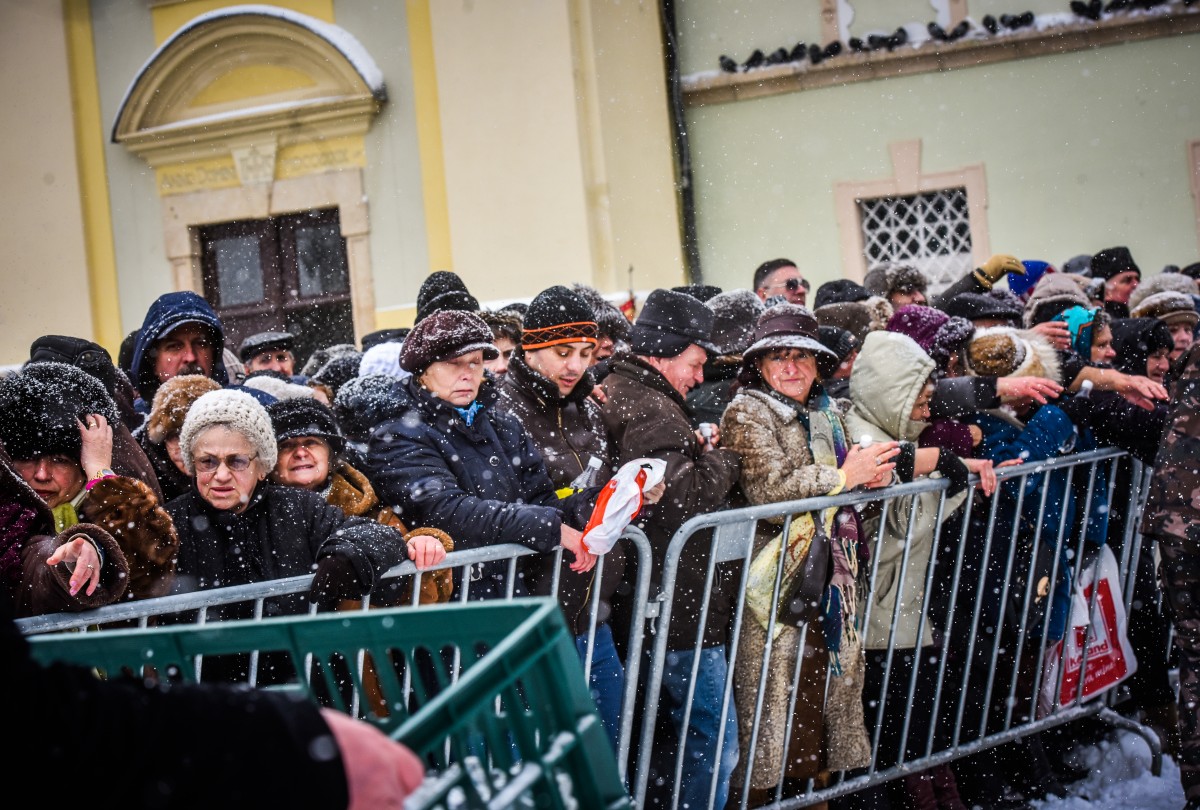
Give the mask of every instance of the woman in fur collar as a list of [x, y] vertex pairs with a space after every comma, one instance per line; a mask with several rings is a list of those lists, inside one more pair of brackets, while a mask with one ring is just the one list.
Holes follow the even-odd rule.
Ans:
[[[864, 449], [849, 441], [842, 421], [846, 403], [828, 399], [819, 382], [837, 368], [839, 358], [819, 341], [817, 320], [807, 308], [786, 303], [773, 306], [760, 315], [749, 348], [743, 353], [738, 392], [724, 414], [720, 430], [726, 446], [742, 455], [741, 490], [752, 504], [775, 503], [838, 493], [861, 486], [879, 486], [890, 479], [897, 450], [895, 442], [881, 442]], [[734, 781], [745, 780], [746, 762], [750, 762], [750, 787], [758, 792], [773, 788], [783, 777], [802, 778], [867, 764], [871, 755], [862, 718], [861, 694], [863, 670], [861, 647], [854, 631], [858, 558], [857, 521], [851, 508], [820, 515], [830, 540], [834, 571], [827, 589], [828, 608], [821, 620], [808, 623], [800, 685], [794, 716], [787, 713], [802, 633], [779, 612], [767, 675], [764, 709], [752, 761], [748, 752], [754, 724], [739, 724], [743, 754]], [[735, 682], [739, 717], [753, 717], [768, 633], [761, 617], [751, 609], [742, 624]], [[812, 520], [798, 514], [789, 524], [788, 547], [811, 542], [815, 529]], [[779, 533], [775, 529], [756, 539], [756, 559]], [[836, 667], [825, 701], [827, 660]], [[782, 762], [786, 743], [789, 762]], [[754, 598], [748, 585], [747, 604]]]

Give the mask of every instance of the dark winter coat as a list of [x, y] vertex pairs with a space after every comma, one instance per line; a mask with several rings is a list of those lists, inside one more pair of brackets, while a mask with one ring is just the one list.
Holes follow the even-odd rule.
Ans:
[[[562, 522], [581, 530], [586, 526], [598, 489], [559, 500], [544, 463], [526, 431], [514, 417], [496, 411], [497, 392], [492, 382], [485, 380], [476, 399], [482, 406], [469, 426], [455, 407], [424, 390], [415, 378], [407, 378], [392, 390], [402, 416], [379, 424], [369, 440], [366, 472], [382, 502], [394, 508], [408, 525], [434, 527], [451, 534], [459, 550], [513, 542], [545, 554], [560, 544]], [[508, 565], [503, 560], [482, 564], [469, 588], [471, 599], [497, 598], [505, 593]], [[522, 580], [514, 584], [518, 595], [527, 593]]]
[[[659, 372], [634, 355], [623, 352], [613, 357], [612, 371], [603, 384], [608, 398], [601, 413], [617, 448], [618, 464], [640, 457], [657, 458], [667, 462], [665, 478], [666, 490], [661, 500], [635, 521], [647, 534], [653, 549], [652, 583], [661, 584], [667, 549], [673, 535], [690, 517], [724, 508], [740, 474], [741, 463], [737, 453], [721, 447], [704, 453], [695, 433], [684, 399]], [[688, 541], [679, 560], [668, 645], [671, 649], [691, 649], [696, 642], [710, 556], [707, 532]], [[709, 616], [703, 630], [703, 644], [709, 646], [727, 643], [729, 624], [737, 594], [737, 583], [734, 574], [719, 565], [714, 573]]]
[[[318, 494], [305, 490], [263, 482], [258, 485], [245, 510], [240, 513], [213, 508], [195, 489], [167, 504], [181, 540], [177, 571], [176, 591], [187, 592], [313, 574], [319, 561], [336, 554], [349, 560], [354, 568], [363, 594], [371, 590], [384, 572], [408, 559], [406, 547], [397, 531], [362, 517], [349, 517]], [[307, 592], [267, 601], [268, 615], [299, 613], [307, 609]], [[224, 612], [224, 618], [243, 617], [239, 609]]]
[[135, 405], [140, 411], [148, 414], [153, 397], [160, 384], [154, 372], [154, 360], [150, 351], [159, 339], [185, 321], [192, 321], [202, 323], [211, 329], [214, 337], [212, 378], [224, 386], [230, 383], [223, 359], [224, 335], [222, 324], [215, 312], [205, 299], [193, 292], [184, 291], [164, 294], [157, 299], [148, 310], [135, 342], [131, 366], [133, 371], [133, 382], [139, 398]]
[[686, 397], [686, 402], [693, 419], [693, 423], [697, 426], [701, 423], [719, 424], [725, 410], [733, 399], [734, 393], [733, 389], [741, 363], [741, 355], [728, 355], [710, 359], [704, 366], [704, 381], [693, 388]]
[[1179, 374], [1171, 389], [1171, 403], [1156, 460], [1140, 530], [1147, 535], [1166, 535], [1182, 540], [1186, 539], [1190, 528], [1194, 537], [1196, 525], [1200, 525], [1200, 502], [1195, 495], [1200, 489], [1200, 380], [1200, 342], [1182, 356], [1177, 366]]
[[[556, 490], [567, 488], [585, 468], [591, 456], [602, 461], [595, 485], [605, 485], [615, 470], [611, 458], [613, 449], [597, 403], [589, 396], [595, 386], [589, 373], [585, 374], [567, 397], [561, 397], [556, 385], [529, 367], [521, 351], [513, 352], [508, 369], [499, 386], [498, 410], [510, 414], [522, 424], [544, 461], [547, 471]], [[577, 636], [587, 632], [590, 621], [590, 603], [598, 567], [582, 575], [571, 571], [569, 555], [562, 555], [558, 599], [570, 627]], [[605, 622], [611, 613], [611, 599], [625, 577], [625, 542], [619, 542], [604, 556], [603, 579], [600, 586], [599, 624]], [[533, 594], [550, 595], [556, 562], [553, 555], [524, 558], [527, 585]]]
[[152, 467], [162, 493], [163, 502], [168, 503], [191, 489], [191, 478], [178, 468], [171, 459], [165, 444], [157, 444], [149, 440], [143, 425], [134, 435], [144, 455]]
[[[9, 600], [17, 618], [47, 613], [96, 609], [112, 603], [124, 595], [129, 581], [129, 570], [120, 547], [107, 531], [92, 524], [79, 523], [55, 536], [52, 515], [44, 502], [12, 467], [7, 455], [0, 449], [0, 598]], [[83, 533], [100, 548], [103, 557], [100, 584], [90, 596], [83, 588], [73, 595], [69, 591], [71, 573], [64, 564], [49, 566], [45, 562], [56, 550]]]
[[103, 681], [89, 668], [60, 664], [42, 666], [32, 659], [28, 643], [13, 621], [9, 603], [0, 598], [0, 689], [12, 697], [5, 710], [5, 727], [14, 744], [5, 756], [6, 771], [38, 785], [61, 784], [65, 776], [99, 788], [86, 804], [100, 810], [128, 807], [234, 808], [299, 807], [346, 808], [349, 800], [344, 764], [315, 703], [292, 693], [176, 684], [169, 689], [147, 687], [140, 679], [112, 677]]

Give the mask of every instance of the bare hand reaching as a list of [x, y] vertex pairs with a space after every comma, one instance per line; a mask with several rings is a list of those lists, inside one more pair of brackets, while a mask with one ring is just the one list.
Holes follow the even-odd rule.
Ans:
[[596, 556], [587, 551], [582, 541], [582, 533], [564, 524], [561, 527], [561, 544], [564, 549], [572, 554], [574, 559], [570, 566], [571, 570], [577, 573], [585, 573], [594, 567], [597, 560]]

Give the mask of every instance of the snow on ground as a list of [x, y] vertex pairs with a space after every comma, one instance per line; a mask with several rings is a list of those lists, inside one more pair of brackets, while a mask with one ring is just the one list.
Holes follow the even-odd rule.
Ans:
[[1155, 777], [1150, 773], [1151, 755], [1149, 747], [1141, 737], [1125, 730], [1117, 730], [1108, 738], [1095, 745], [1078, 748], [1072, 754], [1071, 764], [1089, 769], [1091, 776], [1070, 786], [1071, 797], [1033, 803], [1040, 810], [1179, 810], [1185, 805], [1177, 764], [1169, 757], [1164, 755], [1161, 777]]

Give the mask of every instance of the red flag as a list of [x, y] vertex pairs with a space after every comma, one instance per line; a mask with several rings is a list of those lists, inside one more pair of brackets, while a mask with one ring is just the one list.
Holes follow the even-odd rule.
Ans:
[[619, 306], [620, 310], [625, 317], [631, 322], [633, 322], [636, 316], [636, 297], [631, 294], [630, 298]]

